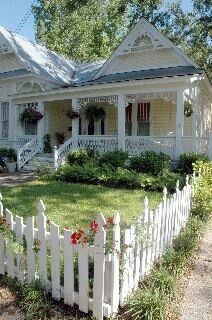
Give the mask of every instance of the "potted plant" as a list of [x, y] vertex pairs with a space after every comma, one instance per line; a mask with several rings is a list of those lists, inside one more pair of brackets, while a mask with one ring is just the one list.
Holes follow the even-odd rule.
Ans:
[[74, 119], [79, 118], [80, 114], [79, 116], [79, 112], [72, 110], [70, 110], [66, 112], [66, 116], [70, 119]]
[[87, 120], [92, 121], [97, 121], [105, 118], [106, 114], [105, 109], [103, 107], [99, 107], [94, 105], [91, 105], [87, 107], [85, 111], [85, 115]]
[[55, 136], [57, 140], [58, 145], [61, 146], [63, 143], [64, 145], [65, 137], [65, 133], [63, 132], [57, 132], [56, 131]]
[[188, 101], [184, 101], [184, 114], [186, 117], [190, 117], [192, 115], [193, 111], [192, 104]]
[[26, 121], [33, 123], [36, 123], [43, 118], [44, 115], [39, 111], [35, 109], [37, 108], [32, 107], [28, 107], [26, 108], [25, 108], [21, 114], [20, 113], [19, 119], [22, 124]]
[[8, 150], [5, 157], [4, 156], [3, 160], [6, 166], [8, 172], [10, 173], [14, 173], [16, 170], [16, 165], [17, 157], [16, 153], [14, 149], [8, 149]]
[[50, 134], [45, 134], [43, 138], [43, 149], [44, 153], [52, 153], [51, 141], [51, 137]]

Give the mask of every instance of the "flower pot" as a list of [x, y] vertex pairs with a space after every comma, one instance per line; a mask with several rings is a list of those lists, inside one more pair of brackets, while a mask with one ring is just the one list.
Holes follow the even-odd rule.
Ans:
[[16, 162], [10, 162], [12, 163], [7, 162], [6, 165], [7, 169], [9, 173], [14, 173], [16, 170]]

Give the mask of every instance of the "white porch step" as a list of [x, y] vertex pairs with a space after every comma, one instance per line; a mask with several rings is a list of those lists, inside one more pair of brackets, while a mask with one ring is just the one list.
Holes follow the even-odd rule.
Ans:
[[37, 154], [30, 160], [24, 165], [21, 171], [27, 171], [27, 172], [31, 171], [35, 171], [40, 167], [46, 167], [50, 169], [50, 170], [54, 170], [54, 161], [53, 154], [52, 154], [41, 153]]

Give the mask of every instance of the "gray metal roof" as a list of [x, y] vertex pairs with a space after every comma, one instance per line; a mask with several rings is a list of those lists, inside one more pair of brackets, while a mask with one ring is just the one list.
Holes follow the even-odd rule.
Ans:
[[76, 86], [80, 86], [98, 84], [127, 81], [134, 80], [141, 80], [159, 78], [170, 77], [181, 76], [197, 74], [202, 74], [204, 71], [199, 68], [195, 68], [194, 66], [180, 66], [176, 67], [172, 67], [155, 69], [145, 70], [134, 71], [114, 74], [105, 75], [91, 81], [82, 82], [74, 85]]
[[30, 73], [30, 71], [26, 69], [18, 69], [20, 70], [15, 70], [6, 72], [0, 73], [0, 79], [5, 79], [9, 78], [14, 77], [25, 75]]

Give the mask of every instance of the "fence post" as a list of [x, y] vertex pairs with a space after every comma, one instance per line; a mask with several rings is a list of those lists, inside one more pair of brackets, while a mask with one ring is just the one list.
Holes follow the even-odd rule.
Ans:
[[0, 217], [3, 217], [3, 203], [2, 202], [3, 198], [1, 192], [0, 195]]
[[147, 236], [145, 239], [145, 235], [147, 235], [148, 221], [148, 217], [149, 209], [148, 204], [149, 202], [148, 197], [145, 197], [144, 200], [144, 209], [143, 224], [144, 238], [142, 242], [142, 249], [143, 249], [141, 253], [141, 259], [140, 276], [140, 280], [142, 280], [146, 272], [147, 260]]
[[120, 250], [120, 215], [121, 214], [117, 213], [114, 215], [113, 222], [114, 226], [113, 227], [113, 245], [114, 245], [112, 257], [111, 274], [111, 302], [111, 313], [112, 315], [118, 311], [119, 301], [119, 280], [120, 276], [119, 272], [119, 268], [120, 260], [119, 262]]
[[37, 224], [38, 226], [38, 239], [40, 247], [39, 254], [38, 253], [39, 259], [39, 271], [40, 281], [42, 285], [46, 288], [47, 284], [47, 254], [46, 235], [46, 220], [45, 211], [46, 209], [42, 200], [40, 200], [37, 206], [38, 214]]
[[105, 253], [106, 233], [104, 229], [104, 226], [106, 223], [104, 216], [100, 213], [95, 220], [98, 225], [98, 228], [97, 232], [95, 236], [94, 257], [94, 276], [93, 297], [93, 314], [94, 318], [97, 318], [97, 320], [102, 320], [103, 318], [103, 314], [104, 292], [104, 284], [105, 262]]

